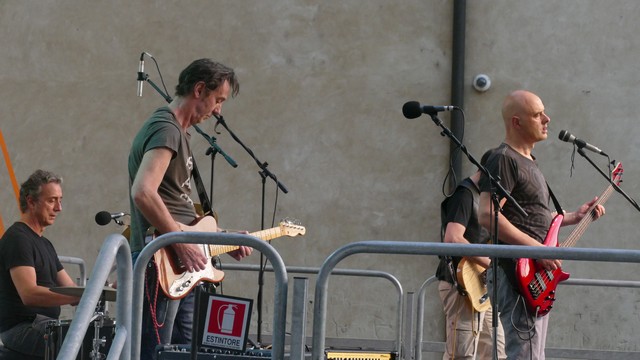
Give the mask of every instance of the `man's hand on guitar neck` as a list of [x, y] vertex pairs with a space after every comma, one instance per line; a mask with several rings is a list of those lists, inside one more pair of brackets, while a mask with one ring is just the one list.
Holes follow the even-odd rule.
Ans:
[[600, 204], [596, 204], [598, 197], [594, 197], [591, 201], [585, 203], [579, 207], [576, 211], [569, 213], [564, 214], [562, 226], [569, 225], [574, 225], [581, 221], [584, 217], [590, 214], [593, 220], [596, 220], [605, 214], [605, 208]]
[[203, 252], [201, 247], [195, 244], [184, 244], [175, 244], [171, 245], [176, 255], [183, 265], [189, 272], [198, 271], [204, 270], [209, 261]]
[[[574, 225], [578, 223], [587, 216], [591, 216], [592, 220], [596, 220], [605, 214], [605, 209], [601, 204], [597, 203], [599, 197], [594, 197], [592, 200], [585, 203], [579, 207], [576, 211], [569, 213], [565, 213], [562, 222], [561, 226]], [[538, 259], [537, 262], [540, 266], [546, 270], [552, 271], [561, 268], [562, 261], [558, 259]]]
[[251, 254], [253, 250], [251, 247], [244, 246], [240, 246], [238, 249], [231, 252], [229, 252], [229, 255], [235, 259], [239, 261], [243, 258], [247, 256], [252, 255]]
[[[235, 250], [228, 253], [229, 255], [238, 261], [252, 254], [253, 248], [245, 246], [240, 246]], [[247, 231], [231, 230], [224, 230], [219, 228], [218, 230], [222, 232], [231, 232], [241, 234], [249, 234], [249, 232]]]

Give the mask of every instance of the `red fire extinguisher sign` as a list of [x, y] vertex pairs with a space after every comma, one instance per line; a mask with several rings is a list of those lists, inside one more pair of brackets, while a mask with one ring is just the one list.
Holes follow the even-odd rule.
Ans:
[[242, 350], [244, 347], [248, 330], [251, 305], [251, 301], [246, 299], [214, 295], [209, 297], [209, 302], [207, 307], [206, 318], [202, 342], [202, 345], [217, 347], [228, 349]]

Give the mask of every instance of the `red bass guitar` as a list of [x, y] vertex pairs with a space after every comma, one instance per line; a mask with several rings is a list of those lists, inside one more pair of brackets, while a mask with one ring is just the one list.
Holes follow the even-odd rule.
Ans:
[[[559, 282], [567, 280], [571, 275], [559, 268], [555, 270], [546, 270], [539, 266], [535, 260], [526, 258], [517, 259], [516, 266], [516, 281], [518, 284], [522, 295], [529, 310], [541, 317], [549, 313], [553, 306], [555, 299], [556, 288]], [[558, 244], [558, 234], [563, 218], [562, 214], [556, 215], [551, 224], [550, 228], [542, 245], [557, 247], [572, 247], [584, 233], [589, 224], [594, 220], [593, 212], [589, 212], [575, 227], [566, 240], [562, 243]], [[610, 184], [600, 196], [592, 208], [599, 204], [604, 204], [612, 194], [614, 189]], [[623, 170], [621, 163], [618, 163], [612, 172], [612, 180], [617, 186], [621, 182], [621, 178]]]

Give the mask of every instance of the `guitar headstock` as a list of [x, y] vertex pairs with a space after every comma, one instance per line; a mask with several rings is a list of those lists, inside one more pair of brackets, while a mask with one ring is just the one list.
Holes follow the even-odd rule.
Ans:
[[306, 231], [305, 227], [300, 225], [300, 222], [297, 220], [286, 218], [279, 223], [279, 226], [283, 234], [287, 236], [292, 236], [305, 235]]
[[616, 185], [620, 185], [621, 181], [622, 183], [622, 178], [623, 170], [621, 162], [618, 162], [612, 171], [611, 175], [611, 179]]

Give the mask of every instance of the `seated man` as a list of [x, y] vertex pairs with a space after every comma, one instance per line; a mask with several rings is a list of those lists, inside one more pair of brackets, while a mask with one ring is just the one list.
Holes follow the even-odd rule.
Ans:
[[45, 343], [44, 338], [46, 325], [49, 321], [58, 319], [60, 312], [60, 306], [69, 304], [76, 305], [79, 301], [78, 297], [63, 295], [50, 291], [51, 287], [76, 285], [64, 269], [51, 242], [43, 236], [44, 229], [55, 222], [56, 217], [61, 210], [62, 192], [62, 179], [53, 173], [37, 169], [20, 187], [20, 204], [21, 218], [8, 228], [0, 240], [0, 337], [5, 347], [19, 353], [44, 358], [45, 354]]

